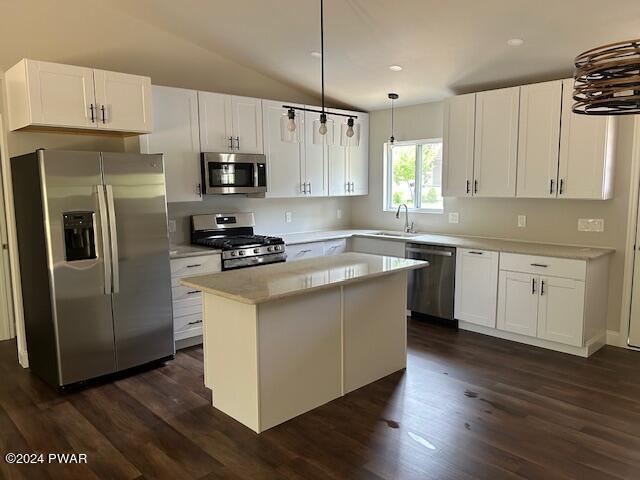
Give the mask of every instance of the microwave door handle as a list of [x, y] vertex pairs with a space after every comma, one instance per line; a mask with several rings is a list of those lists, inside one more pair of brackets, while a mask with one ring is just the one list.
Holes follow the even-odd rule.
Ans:
[[113, 191], [112, 185], [105, 185], [107, 197], [107, 203], [109, 214], [109, 228], [111, 240], [111, 252], [112, 274], [113, 293], [119, 293], [119, 260], [118, 247], [115, 210]]
[[108, 236], [109, 229], [108, 222], [108, 216], [105, 197], [104, 185], [96, 185], [97, 196], [99, 209], [101, 238], [102, 240], [104, 275], [104, 292], [106, 296], [112, 293], [112, 279], [111, 274], [112, 270], [111, 259], [111, 253], [110, 244]]

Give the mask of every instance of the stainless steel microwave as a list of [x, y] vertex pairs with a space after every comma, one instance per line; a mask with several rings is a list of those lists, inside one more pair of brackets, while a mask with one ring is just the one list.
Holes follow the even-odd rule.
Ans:
[[215, 153], [203, 152], [201, 156], [203, 194], [264, 194], [267, 190], [266, 156], [261, 154]]

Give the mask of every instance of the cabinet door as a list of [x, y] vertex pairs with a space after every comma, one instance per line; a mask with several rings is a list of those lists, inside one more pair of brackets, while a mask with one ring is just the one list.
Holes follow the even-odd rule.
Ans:
[[510, 88], [476, 93], [475, 151], [474, 158], [474, 183], [473, 187], [474, 195], [485, 197], [514, 197], [516, 192], [517, 147], [518, 139], [518, 119], [520, 87]]
[[340, 144], [340, 129], [341, 117], [332, 115], [328, 115], [328, 120], [330, 120], [333, 128], [333, 132], [327, 141], [328, 145], [327, 149], [328, 161], [328, 194], [331, 196], [344, 196], [349, 194], [349, 190], [347, 187], [348, 178], [347, 163], [347, 149]]
[[562, 123], [560, 149], [559, 176], [560, 186], [558, 198], [590, 199], [609, 199], [613, 197], [613, 190], [616, 118], [609, 116], [591, 116], [572, 113], [572, 107], [573, 79], [563, 80]]
[[538, 337], [543, 339], [580, 347], [583, 345], [584, 301], [585, 283], [571, 279], [541, 276], [540, 281], [540, 291], [538, 326]]
[[98, 128], [106, 130], [147, 133], [152, 131], [153, 123], [151, 101], [151, 81], [149, 77], [99, 70], [94, 70], [95, 92], [96, 102], [98, 109]]
[[232, 152], [235, 144], [233, 140], [232, 103], [230, 95], [206, 92], [198, 92], [199, 114], [200, 140], [202, 152]]
[[[77, 128], [97, 128], [97, 117], [93, 73], [93, 69], [45, 62], [26, 60], [30, 108], [32, 117], [31, 123], [46, 126]], [[93, 118], [91, 112], [93, 106]]]
[[327, 152], [329, 136], [333, 134], [333, 126], [332, 119], [329, 118], [327, 135], [321, 136], [317, 131], [319, 127], [319, 114], [311, 112], [304, 112], [304, 146], [305, 148], [303, 182], [307, 184], [303, 186], [303, 190], [306, 196], [327, 196], [328, 180], [327, 181], [328, 172], [327, 163], [328, 157]]
[[300, 117], [297, 118], [297, 127], [291, 142], [282, 140], [281, 125], [282, 117], [287, 115], [287, 111], [282, 108], [282, 102], [268, 101], [264, 100], [262, 106], [264, 147], [267, 160], [268, 190], [265, 196], [272, 197], [295, 197], [303, 194], [301, 164], [304, 158], [304, 123]]
[[443, 169], [443, 179], [442, 196], [447, 197], [455, 197], [472, 196], [475, 126], [475, 110], [476, 94], [468, 94], [451, 98], [446, 101], [444, 107]]
[[501, 270], [499, 274], [499, 282], [497, 327], [498, 329], [515, 333], [535, 337], [537, 332], [539, 277], [528, 274]]
[[[368, 155], [369, 151], [368, 138], [369, 123], [368, 114], [360, 112], [352, 112], [359, 117], [354, 120], [354, 136], [350, 138], [344, 135], [347, 152], [348, 179], [351, 183], [351, 195], [368, 195], [369, 173], [369, 159]], [[341, 124], [341, 131], [346, 132], [347, 127], [346, 122], [347, 119], [343, 117]]]
[[499, 254], [495, 252], [477, 250], [457, 249], [456, 258], [455, 299], [455, 306], [454, 310], [456, 319], [493, 328], [496, 326], [496, 314], [498, 279], [498, 264]]
[[264, 153], [263, 142], [262, 117], [262, 104], [261, 100], [256, 98], [233, 96], [231, 100], [232, 104], [233, 132], [235, 151], [243, 153], [260, 154]]
[[198, 92], [191, 90], [159, 86], [153, 86], [152, 91], [154, 123], [154, 133], [140, 137], [141, 153], [164, 153], [167, 202], [189, 202], [202, 200], [201, 188], [199, 128], [198, 123]]
[[556, 197], [558, 170], [560, 127], [560, 116], [562, 100], [562, 80], [528, 85], [521, 87], [518, 147], [517, 196], [527, 198], [549, 198]]

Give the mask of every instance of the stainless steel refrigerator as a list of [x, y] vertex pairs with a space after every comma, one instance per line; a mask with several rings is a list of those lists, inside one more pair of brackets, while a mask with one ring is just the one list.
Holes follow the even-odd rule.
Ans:
[[174, 356], [174, 346], [168, 237], [163, 158], [161, 154], [151, 155], [118, 153], [39, 150], [33, 153], [11, 159], [12, 175], [28, 355], [31, 370], [52, 385], [60, 387]]

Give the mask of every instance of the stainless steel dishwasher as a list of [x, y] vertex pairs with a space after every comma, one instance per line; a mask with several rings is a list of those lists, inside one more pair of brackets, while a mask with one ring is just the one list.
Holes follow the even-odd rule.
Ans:
[[406, 243], [406, 258], [429, 261], [429, 267], [410, 271], [408, 279], [408, 308], [411, 312], [454, 321], [454, 300], [456, 248], [414, 243]]

